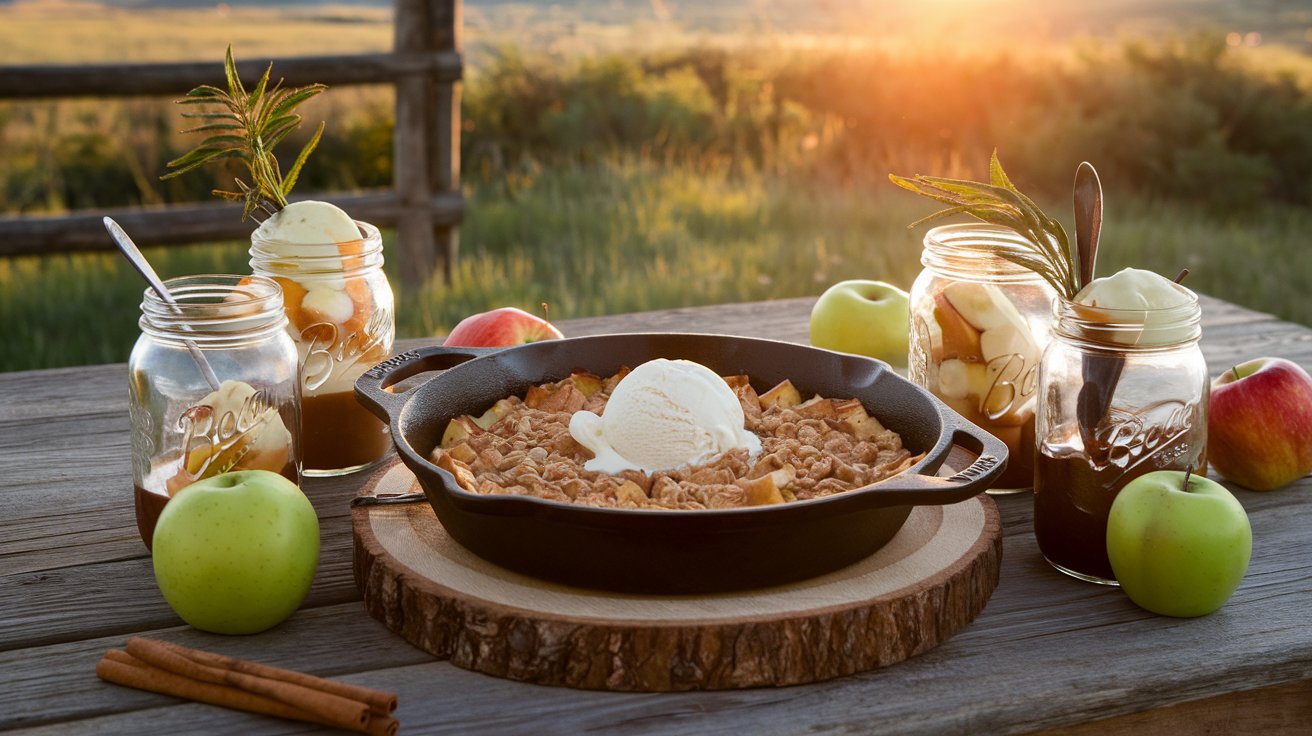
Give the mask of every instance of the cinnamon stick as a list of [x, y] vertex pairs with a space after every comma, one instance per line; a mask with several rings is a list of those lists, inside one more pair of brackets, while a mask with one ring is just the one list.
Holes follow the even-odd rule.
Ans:
[[215, 667], [201, 663], [159, 642], [135, 637], [127, 641], [126, 650], [128, 654], [155, 667], [199, 681], [236, 687], [242, 690], [276, 700], [304, 711], [315, 713], [334, 723], [358, 730], [367, 725], [370, 709], [365, 703], [294, 683]]
[[102, 679], [112, 683], [186, 699], [249, 712], [330, 726], [336, 725], [320, 717], [276, 700], [228, 686], [218, 685], [180, 676], [148, 664], [122, 651], [109, 650], [96, 666], [96, 674]]
[[152, 643], [208, 666], [299, 685], [365, 703], [371, 712], [380, 715], [387, 715], [395, 711], [398, 697], [392, 693], [318, 677], [297, 671], [280, 668], [252, 661], [238, 659], [203, 650], [193, 649], [169, 642], [155, 641]]
[[340, 728], [378, 736], [394, 736], [400, 724], [388, 714], [397, 706], [394, 694], [316, 677], [302, 673], [183, 647], [179, 645], [133, 637], [128, 641], [127, 651], [109, 650], [97, 665], [96, 674], [108, 682], [239, 710]]

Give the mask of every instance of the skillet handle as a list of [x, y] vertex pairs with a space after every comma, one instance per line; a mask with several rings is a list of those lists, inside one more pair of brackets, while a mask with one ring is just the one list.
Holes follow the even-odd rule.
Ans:
[[424, 372], [448, 369], [472, 359], [497, 353], [506, 348], [452, 347], [434, 345], [423, 347], [393, 356], [379, 363], [364, 373], [355, 383], [355, 393], [357, 398], [368, 410], [385, 423], [390, 424], [392, 419], [397, 416], [407, 399], [406, 392], [394, 393], [389, 388], [405, 379]]
[[875, 486], [887, 484], [891, 487], [879, 496], [886, 502], [904, 501], [909, 504], [950, 504], [965, 500], [987, 489], [1005, 470], [1008, 458], [1008, 446], [985, 430], [957, 416], [957, 423], [950, 428], [953, 446], [964, 448], [979, 455], [972, 464], [947, 478], [915, 474], [895, 476]]

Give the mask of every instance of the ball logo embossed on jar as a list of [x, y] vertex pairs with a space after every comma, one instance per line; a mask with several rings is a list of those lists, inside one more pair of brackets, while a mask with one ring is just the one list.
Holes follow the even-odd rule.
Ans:
[[991, 421], [998, 421], [1027, 407], [1036, 390], [1038, 378], [1038, 363], [1028, 363], [1019, 353], [996, 357], [987, 363], [988, 374], [992, 379], [987, 391], [980, 398], [979, 411]]
[[258, 446], [262, 434], [273, 426], [273, 421], [277, 416], [277, 409], [264, 390], [258, 390], [245, 397], [235, 409], [219, 411], [213, 405], [201, 404], [187, 408], [180, 416], [178, 422], [179, 430], [186, 439], [183, 448], [183, 472], [192, 480], [219, 474], [231, 469], [254, 448]]
[[1159, 467], [1168, 467], [1190, 450], [1187, 436], [1193, 428], [1199, 411], [1198, 404], [1172, 399], [1149, 404], [1136, 411], [1126, 411], [1113, 407], [1107, 422], [1098, 425], [1094, 435], [1102, 447], [1106, 448], [1106, 459], [1095, 463], [1099, 468], [1114, 467], [1128, 471], [1150, 458]]
[[931, 359], [927, 346], [930, 341], [930, 330], [924, 316], [916, 313], [912, 318], [912, 326], [909, 343], [910, 350], [908, 365], [908, 377], [914, 382], [922, 386], [927, 385]]
[[151, 412], [134, 400], [129, 407], [129, 418], [131, 429], [131, 441], [133, 465], [135, 476], [143, 478], [149, 475], [151, 468], [151, 458], [155, 456], [159, 449], [155, 440], [156, 432], [155, 419]]
[[307, 347], [302, 369], [303, 384], [306, 389], [315, 390], [321, 387], [336, 373], [347, 370], [367, 357], [373, 359], [387, 350], [392, 338], [393, 322], [390, 310], [382, 307], [373, 311], [362, 329], [342, 336], [340, 326], [331, 322], [319, 322], [305, 328], [300, 334], [300, 342]]

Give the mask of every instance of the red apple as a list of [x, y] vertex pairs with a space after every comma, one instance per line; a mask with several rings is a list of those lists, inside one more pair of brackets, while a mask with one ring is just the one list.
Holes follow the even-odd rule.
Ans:
[[1312, 377], [1300, 366], [1286, 359], [1266, 357], [1248, 361], [1226, 371], [1213, 381], [1209, 400], [1207, 457], [1216, 472], [1228, 479], [1254, 490], [1273, 490], [1312, 472]]
[[504, 307], [466, 317], [458, 323], [444, 340], [444, 345], [470, 347], [499, 347], [519, 345], [544, 340], [564, 338], [564, 336], [556, 327], [546, 320], [517, 308]]

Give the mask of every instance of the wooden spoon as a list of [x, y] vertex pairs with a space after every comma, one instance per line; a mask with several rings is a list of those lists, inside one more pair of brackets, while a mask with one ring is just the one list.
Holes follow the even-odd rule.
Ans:
[[1077, 169], [1073, 190], [1076, 244], [1079, 267], [1079, 278], [1078, 287], [1082, 289], [1093, 279], [1099, 238], [1103, 215], [1103, 196], [1099, 178], [1093, 166], [1087, 162], [1082, 162]]

